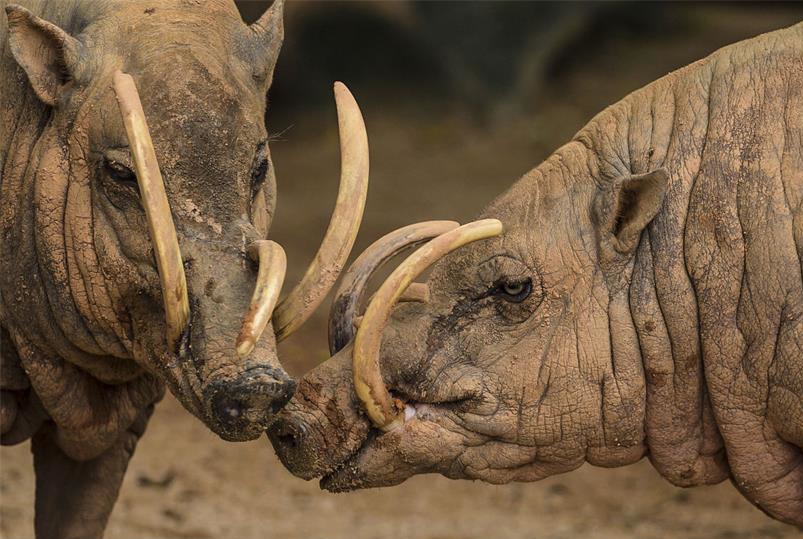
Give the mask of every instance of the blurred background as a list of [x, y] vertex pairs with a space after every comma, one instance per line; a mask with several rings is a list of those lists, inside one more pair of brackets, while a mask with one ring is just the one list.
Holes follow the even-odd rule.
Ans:
[[[362, 107], [371, 143], [371, 184], [365, 217], [354, 253], [393, 228], [424, 219], [468, 219], [570, 137], [597, 112], [654, 79], [705, 56], [724, 45], [803, 21], [803, 5], [788, 3], [729, 3], [411, 2], [288, 1], [286, 8], [286, 38], [271, 90], [267, 122], [273, 137], [271, 148], [278, 175], [278, 209], [270, 236], [286, 247], [289, 260], [287, 283], [297, 281], [320, 243], [337, 193], [339, 154], [331, 82], [346, 81]], [[319, 491], [317, 484], [296, 479], [283, 469], [266, 440], [228, 445], [209, 433], [168, 395], [156, 412], [132, 462], [107, 533], [108, 538], [396, 538], [414, 539], [523, 538], [701, 538], [736, 539], [799, 537], [799, 532], [774, 522], [743, 500], [729, 484], [683, 491], [664, 482], [647, 462], [611, 471], [588, 466], [538, 483], [495, 486], [422, 475], [398, 487], [335, 495]], [[28, 446], [4, 448], [0, 476], [0, 537], [32, 537], [33, 480]], [[280, 346], [282, 360], [290, 371], [298, 375], [328, 357], [326, 342], [327, 303], [305, 327]], [[270, 2], [237, 2], [247, 23], [257, 19]]]

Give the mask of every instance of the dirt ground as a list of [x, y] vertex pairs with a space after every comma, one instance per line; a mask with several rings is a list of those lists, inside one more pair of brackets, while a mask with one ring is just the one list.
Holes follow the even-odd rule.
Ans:
[[[534, 484], [491, 485], [419, 475], [398, 487], [335, 495], [320, 491], [316, 483], [296, 479], [283, 469], [266, 439], [244, 444], [228, 444], [216, 438], [168, 396], [159, 406], [132, 461], [106, 535], [109, 539], [182, 538], [252, 538], [315, 539], [404, 537], [408, 539], [537, 538], [752, 539], [800, 537], [800, 532], [773, 521], [745, 501], [730, 484], [694, 489], [677, 489], [660, 478], [647, 461], [614, 471], [590, 466]], [[531, 114], [486, 124], [447, 104], [427, 102], [426, 93], [400, 88], [396, 94], [379, 96], [369, 88], [351, 87], [363, 107], [372, 147], [372, 183], [365, 218], [356, 250], [395, 227], [419, 220], [437, 218], [467, 220], [604, 107], [651, 80], [704, 55], [723, 44], [796, 22], [795, 15], [783, 10], [763, 13], [704, 9], [697, 27], [682, 35], [641, 37], [638, 43], [615, 37], [584, 56], [581, 63], [544, 87]], [[289, 259], [288, 283], [299, 277], [322, 236], [336, 192], [338, 156], [334, 106], [312, 112], [283, 110], [280, 99], [273, 103], [270, 128], [281, 135], [271, 144], [279, 180], [279, 204], [271, 236], [286, 246]], [[0, 450], [0, 539], [32, 538], [33, 478], [28, 444]], [[284, 363], [297, 375], [327, 357], [324, 308], [305, 327], [280, 347]]]

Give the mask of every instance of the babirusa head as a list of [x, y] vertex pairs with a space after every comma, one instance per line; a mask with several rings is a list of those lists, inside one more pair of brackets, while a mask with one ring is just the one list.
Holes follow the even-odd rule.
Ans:
[[[362, 217], [368, 186], [368, 143], [362, 115], [352, 95], [342, 83], [334, 84], [341, 146], [341, 180], [336, 205], [321, 246], [300, 283], [280, 302], [287, 261], [282, 246], [264, 237], [266, 218], [252, 215], [251, 223], [235, 217], [209, 232], [199, 229], [195, 221], [181, 218], [188, 202], [175, 197], [170, 174], [163, 177], [133, 77], [117, 70], [112, 81], [125, 128], [158, 275], [164, 318], [163, 348], [166, 359], [160, 364], [171, 388], [184, 404], [226, 439], [239, 440], [259, 436], [296, 387], [277, 359], [276, 343], [298, 329], [321, 302], [337, 278], [353, 246]], [[252, 212], [265, 210], [264, 200], [254, 201]]]

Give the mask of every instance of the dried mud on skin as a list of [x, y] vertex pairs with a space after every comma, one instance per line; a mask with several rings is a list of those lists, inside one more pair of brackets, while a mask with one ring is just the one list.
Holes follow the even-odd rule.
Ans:
[[[527, 538], [603, 538], [677, 539], [794, 538], [800, 532], [771, 520], [741, 497], [730, 484], [686, 490], [675, 488], [659, 477], [646, 460], [634, 466], [611, 470], [585, 466], [575, 472], [536, 483], [493, 486], [478, 482], [453, 481], [437, 476], [418, 476], [397, 487], [335, 495], [320, 490], [316, 481], [305, 482], [290, 475], [281, 465], [266, 439], [236, 444], [222, 442], [168, 395], [158, 407], [132, 461], [107, 530], [106, 538], [186, 538], [209, 539], [282, 537], [286, 539], [408, 537], [412, 539]], [[496, 148], [491, 148], [472, 131], [452, 140], [439, 138], [411, 141], [407, 127], [400, 129], [395, 118], [374, 118], [375, 186], [355, 253], [386, 231], [411, 221], [435, 217], [467, 219], [531, 163], [534, 154], [550, 148], [521, 135], [527, 128], [488, 135]], [[328, 216], [329, 192], [309, 196], [317, 179], [334, 193], [337, 187], [330, 173], [337, 161], [336, 131], [329, 131], [308, 143], [278, 145], [277, 167], [296, 169], [293, 178], [312, 178], [307, 186], [286, 184], [277, 224], [277, 239], [294, 248], [288, 255], [302, 262], [313, 255], [323, 227], [300, 209], [319, 200], [315, 215]], [[33, 537], [33, 475], [28, 444], [0, 450], [0, 539]], [[290, 372], [297, 375], [327, 357], [325, 312], [318, 312], [308, 324], [279, 348]], [[391, 171], [412, 169], [410, 189], [401, 194], [389, 186]], [[446, 193], [465, 192], [457, 207], [450, 204]], [[305, 265], [299, 262], [287, 277], [291, 280], [299, 277]], [[503, 150], [507, 157], [503, 163], [491, 159]], [[311, 163], [307, 153], [317, 148], [318, 159]], [[437, 152], [424, 151], [435, 141]], [[477, 186], [470, 193], [461, 184]]]

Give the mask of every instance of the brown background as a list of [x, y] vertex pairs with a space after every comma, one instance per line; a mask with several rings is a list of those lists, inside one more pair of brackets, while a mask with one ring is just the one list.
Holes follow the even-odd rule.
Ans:
[[[331, 81], [344, 80], [361, 103], [371, 141], [372, 183], [357, 251], [392, 228], [422, 219], [439, 218], [469, 219], [493, 198], [562, 143], [597, 112], [633, 90], [728, 43], [803, 21], [803, 7], [791, 4], [714, 4], [406, 2], [288, 2], [286, 44], [277, 69], [268, 118], [279, 185], [279, 205], [271, 236], [287, 247], [290, 283], [298, 278], [315, 251], [326, 225], [337, 188], [338, 150]], [[661, 480], [647, 462], [614, 471], [588, 467], [538, 483], [495, 486], [421, 475], [395, 488], [332, 495], [293, 477], [281, 467], [267, 441], [228, 445], [210, 434], [169, 396], [158, 408], [133, 460], [106, 535], [110, 538], [402, 538], [413, 539], [514, 538], [799, 538], [799, 532], [770, 520], [742, 499], [729, 484], [682, 491]], [[32, 536], [33, 479], [28, 444], [0, 450], [0, 537], [13, 539]], [[325, 308], [280, 349], [287, 369], [298, 374], [326, 358]], [[264, 10], [265, 2], [240, 2], [246, 20], [252, 20]]]

